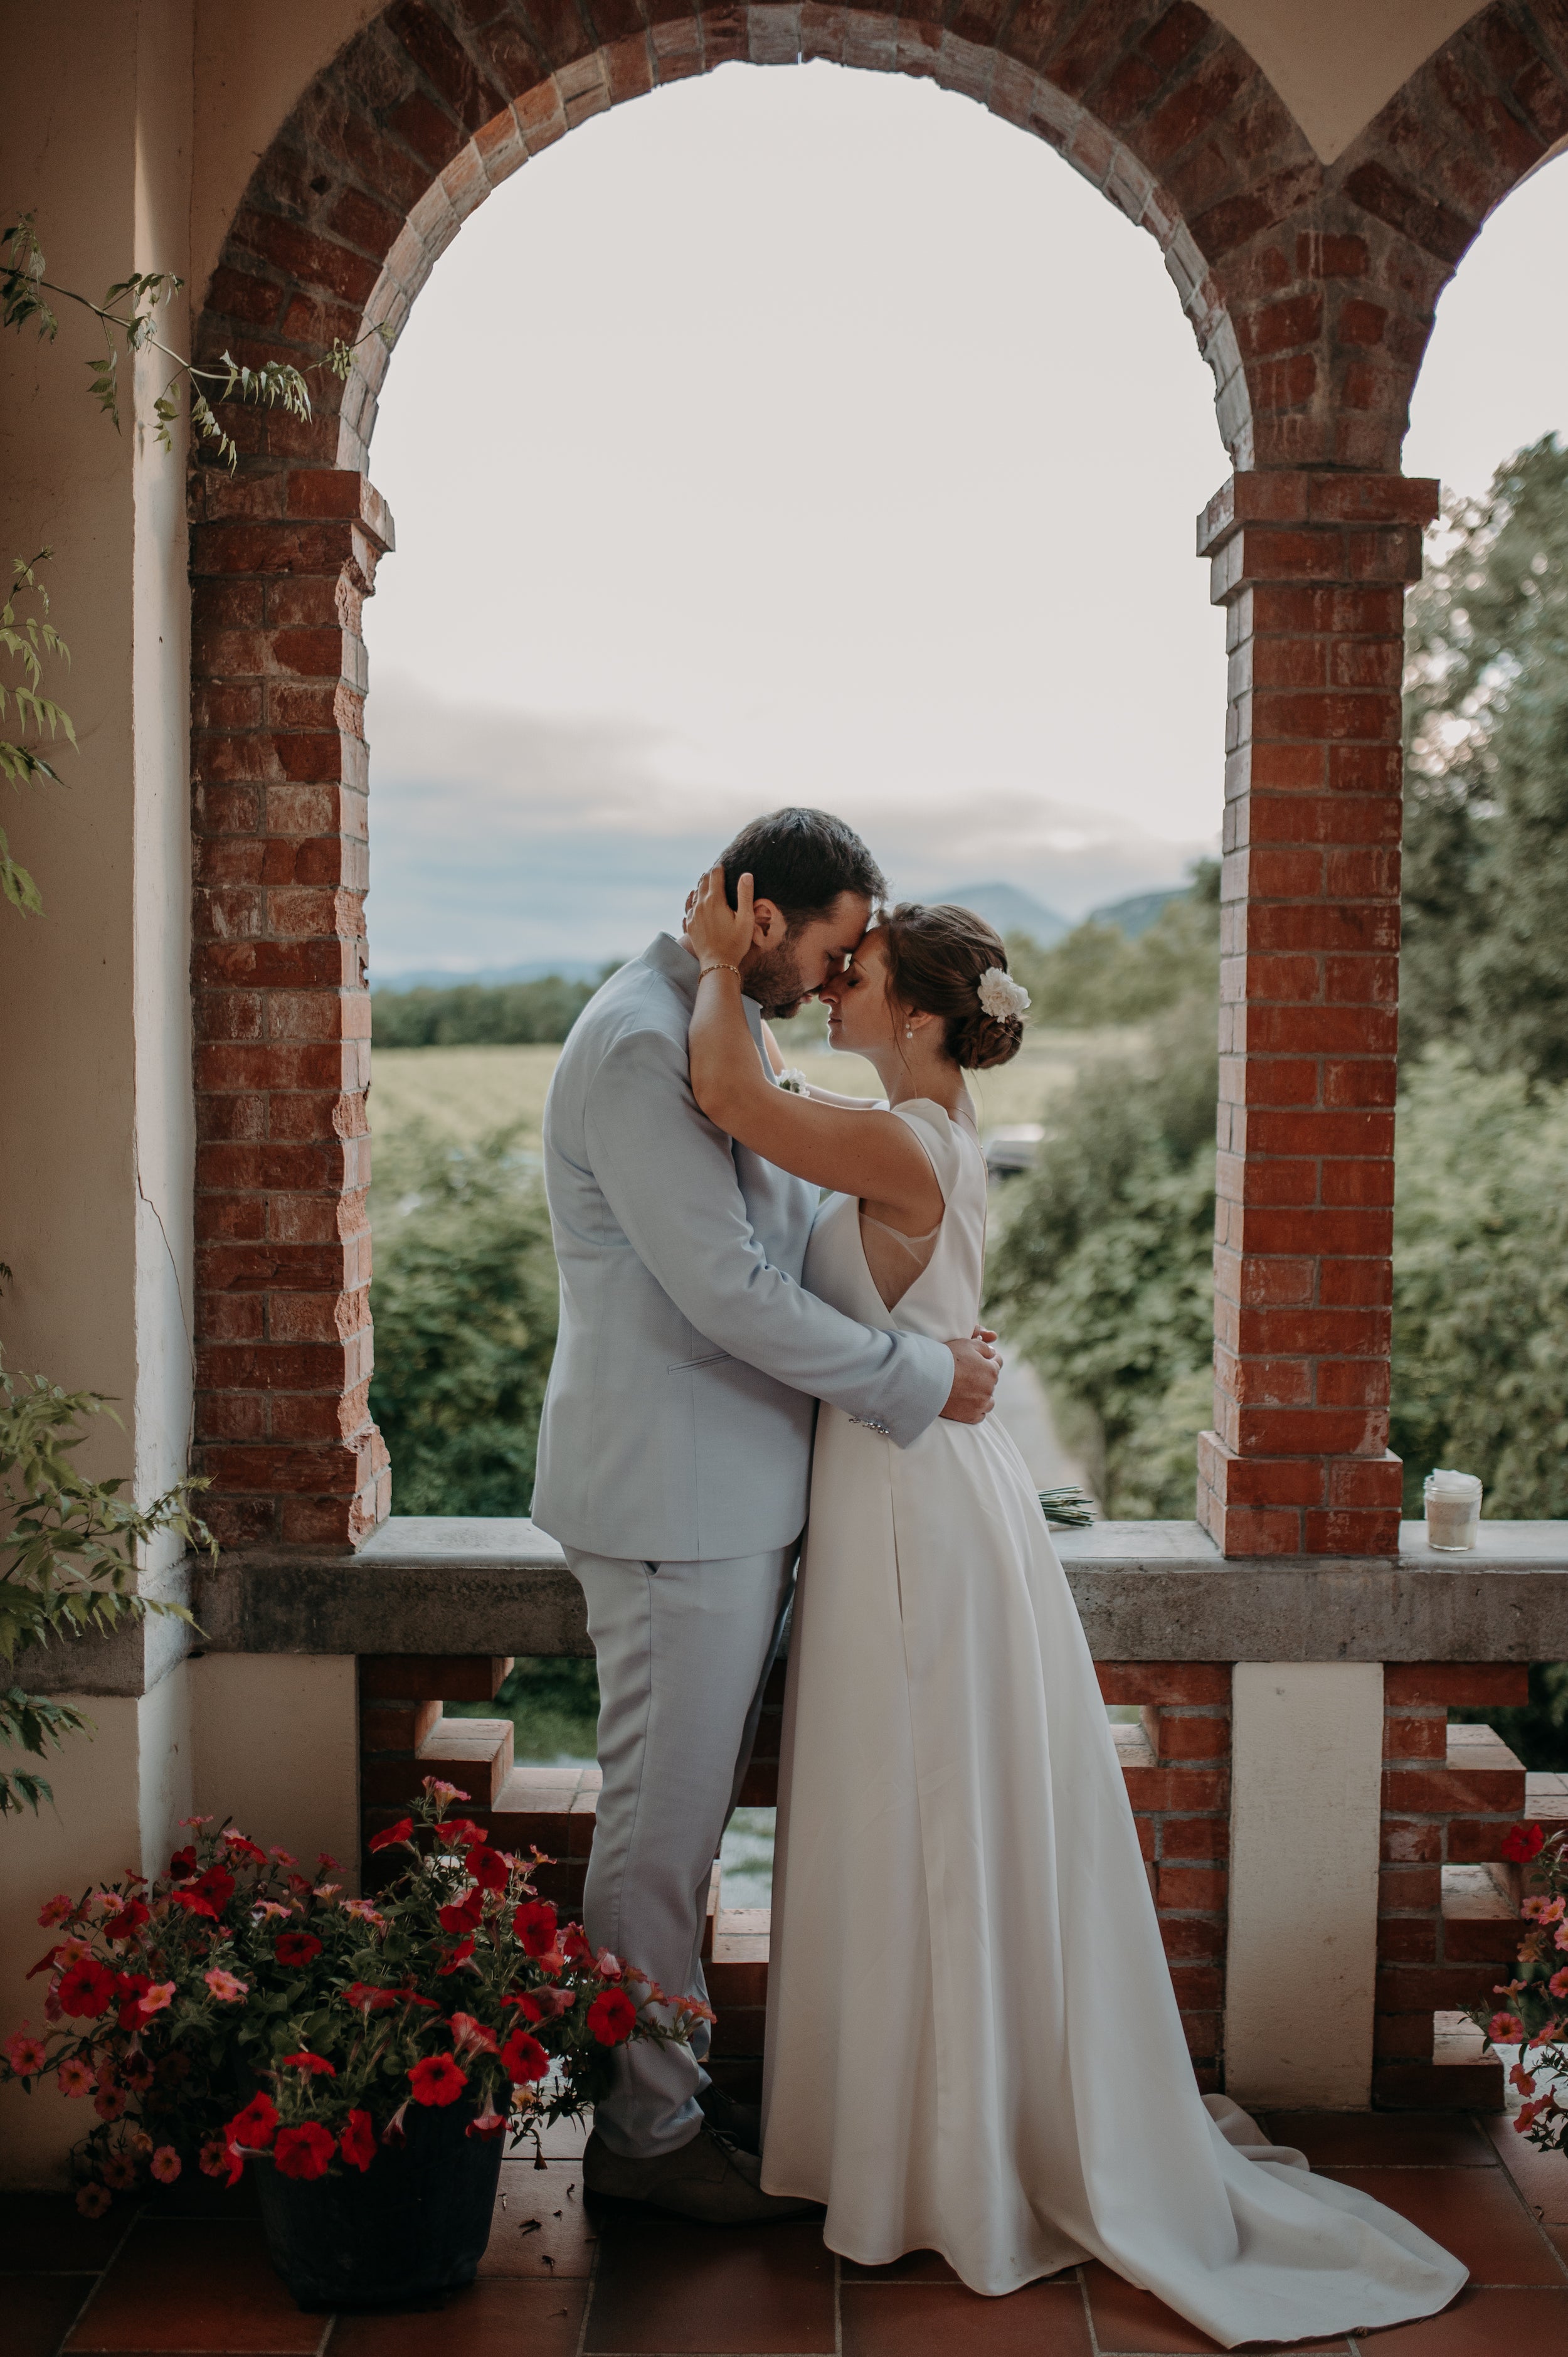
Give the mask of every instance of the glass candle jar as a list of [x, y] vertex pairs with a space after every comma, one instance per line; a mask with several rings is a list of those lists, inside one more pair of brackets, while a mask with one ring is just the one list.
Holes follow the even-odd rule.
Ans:
[[1469, 1551], [1477, 1545], [1483, 1489], [1480, 1478], [1456, 1470], [1439, 1469], [1427, 1475], [1423, 1487], [1427, 1544], [1436, 1551]]

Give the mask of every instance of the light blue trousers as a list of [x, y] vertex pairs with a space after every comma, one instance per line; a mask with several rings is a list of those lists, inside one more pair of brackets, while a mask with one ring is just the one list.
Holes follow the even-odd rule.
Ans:
[[[711, 1869], [749, 1760], [766, 1683], [792, 1591], [797, 1545], [736, 1559], [654, 1564], [564, 1550], [585, 1596], [601, 1691], [596, 1748], [604, 1777], [585, 1893], [585, 1926], [589, 1941], [645, 1971], [671, 1996], [705, 1993], [700, 1952]], [[691, 2047], [637, 2041], [617, 2051], [615, 2086], [596, 2110], [596, 2127], [611, 2149], [628, 2158], [647, 2158], [678, 2148], [698, 2132], [708, 2039], [705, 2025]]]

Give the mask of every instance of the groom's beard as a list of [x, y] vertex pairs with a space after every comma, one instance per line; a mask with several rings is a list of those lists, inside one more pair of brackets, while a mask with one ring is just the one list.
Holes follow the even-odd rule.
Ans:
[[743, 984], [745, 994], [757, 1003], [766, 1017], [783, 1019], [794, 1014], [811, 994], [800, 976], [789, 936], [778, 949], [765, 954], [747, 969]]

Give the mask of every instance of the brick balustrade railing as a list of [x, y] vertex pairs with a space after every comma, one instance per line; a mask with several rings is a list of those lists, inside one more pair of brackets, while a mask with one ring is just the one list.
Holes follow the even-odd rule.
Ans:
[[[1502, 2070], [1493, 2059], [1435, 2060], [1434, 2026], [1442, 2017], [1489, 2000], [1519, 1943], [1518, 1876], [1500, 1864], [1503, 1836], [1525, 1806], [1525, 1772], [1488, 1727], [1449, 1725], [1448, 1708], [1522, 1702], [1528, 1675], [1522, 1665], [1440, 1663], [1389, 1664], [1384, 1673], [1385, 1754], [1372, 2097], [1385, 2107], [1499, 2106]], [[1230, 1664], [1223, 1663], [1101, 1662], [1096, 1665], [1106, 1702], [1139, 1705], [1142, 1724], [1113, 1728], [1195, 2072], [1204, 2092], [1225, 2087], [1224, 2025], [1230, 1781]], [[360, 1660], [362, 1831], [368, 1888], [392, 1867], [369, 1856], [370, 1838], [402, 1814], [427, 1774], [458, 1781], [498, 1844], [521, 1853], [545, 1852], [536, 1888], [564, 1911], [579, 1912], [595, 1820], [596, 1772], [512, 1768], [510, 1719], [442, 1716], [442, 1700], [488, 1701], [511, 1664], [503, 1658], [395, 1655]], [[766, 1924], [720, 1914], [706, 1943], [704, 1967], [720, 2019], [714, 2046], [739, 2083], [754, 2076], [762, 2054], [768, 1963]], [[776, 1670], [742, 1802], [768, 1808], [778, 1800], [778, 1734], [784, 1674]]]

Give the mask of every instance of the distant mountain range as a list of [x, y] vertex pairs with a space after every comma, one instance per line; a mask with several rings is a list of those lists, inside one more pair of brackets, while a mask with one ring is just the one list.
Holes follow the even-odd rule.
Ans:
[[[924, 897], [969, 908], [1003, 933], [1026, 933], [1042, 947], [1049, 948], [1074, 929], [1072, 924], [1021, 888], [1001, 881], [953, 887]], [[1187, 887], [1176, 886], [1131, 896], [1093, 909], [1082, 921], [1094, 921], [1116, 927], [1132, 940], [1146, 931], [1170, 901], [1184, 897]]]
[[[1002, 933], [1023, 932], [1047, 949], [1074, 929], [1072, 924], [1022, 888], [1003, 881], [966, 884], [931, 892], [921, 897], [970, 909]], [[467, 971], [428, 969], [397, 972], [375, 982], [375, 987], [397, 991], [424, 987], [446, 989], [468, 985], [493, 986], [557, 976], [568, 981], [596, 981], [607, 961], [564, 958], [538, 960], [507, 966]], [[1176, 886], [1131, 896], [1092, 909], [1087, 920], [1115, 926], [1132, 940], [1146, 931], [1170, 901], [1183, 897], [1187, 888]]]
[[1004, 882], [982, 882], [939, 889], [921, 896], [927, 901], [953, 904], [972, 910], [1003, 934], [1023, 931], [1044, 947], [1050, 947], [1072, 930], [1069, 922], [1022, 888]]
[[1117, 927], [1128, 939], [1135, 939], [1148, 929], [1170, 902], [1187, 897], [1188, 887], [1182, 886], [1134, 895], [1099, 908], [1090, 912], [1092, 920]]

